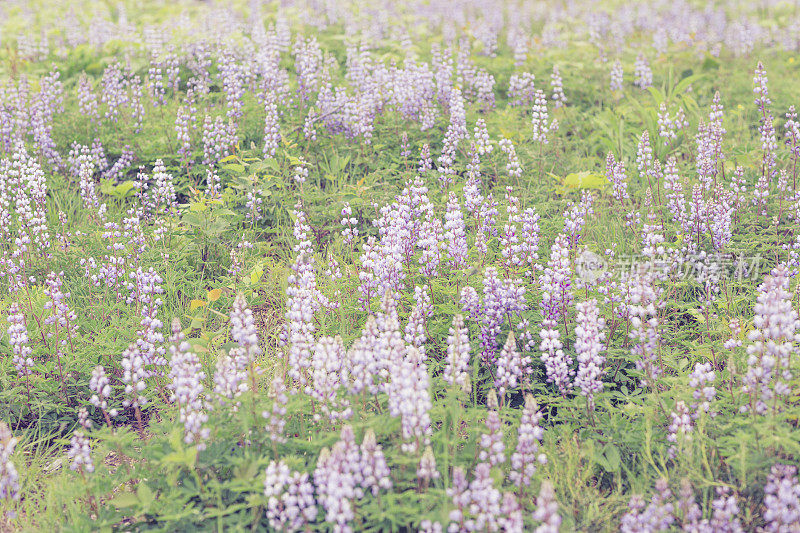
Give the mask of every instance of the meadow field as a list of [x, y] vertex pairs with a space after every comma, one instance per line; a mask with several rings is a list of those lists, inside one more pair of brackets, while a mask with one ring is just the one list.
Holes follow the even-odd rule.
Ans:
[[800, 8], [797, 1], [529, 0], [82, 1], [6, 0], [0, 4], [0, 531], [45, 531], [624, 532], [800, 532], [800, 283], [800, 118]]

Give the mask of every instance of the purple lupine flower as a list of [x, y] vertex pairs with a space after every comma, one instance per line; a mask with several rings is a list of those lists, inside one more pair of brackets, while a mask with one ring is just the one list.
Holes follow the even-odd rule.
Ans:
[[681, 521], [682, 530], [700, 533], [743, 533], [739, 519], [735, 517], [739, 512], [736, 497], [730, 494], [728, 487], [716, 487], [717, 497], [711, 502], [712, 516], [710, 520], [702, 518], [702, 512], [699, 506], [695, 501], [694, 491], [688, 481], [684, 479], [681, 485], [678, 507], [682, 512]]
[[400, 147], [401, 148], [400, 157], [406, 161], [411, 155], [411, 150], [407, 131], [403, 131], [401, 138]]
[[529, 38], [522, 32], [512, 26], [509, 30], [507, 42], [512, 49], [513, 53], [515, 67], [519, 68], [526, 63], [530, 45]]
[[298, 165], [295, 166], [294, 170], [293, 179], [296, 184], [301, 185], [307, 181], [309, 174], [309, 170], [306, 161], [300, 157]]
[[475, 145], [477, 155], [483, 155], [490, 154], [493, 150], [487, 127], [485, 120], [481, 118], [476, 121], [473, 138]]
[[466, 531], [466, 517], [470, 504], [470, 495], [469, 488], [465, 473], [462, 467], [457, 466], [453, 468], [451, 484], [446, 491], [447, 496], [452, 499], [455, 508], [449, 514], [449, 518], [451, 522], [447, 532]]
[[202, 370], [202, 366], [197, 355], [191, 352], [191, 348], [182, 331], [179, 319], [174, 317], [172, 324], [172, 334], [170, 338], [170, 369], [169, 376], [171, 383], [167, 386], [172, 392], [170, 401], [178, 403], [180, 420], [184, 425], [185, 436], [183, 441], [187, 444], [196, 444], [199, 451], [205, 449], [205, 441], [209, 438], [210, 430], [202, 425], [208, 421], [208, 416], [205, 412], [203, 398], [205, 374]]
[[47, 221], [47, 199], [48, 191], [46, 177], [41, 167], [35, 158], [29, 155], [22, 140], [17, 140], [11, 158], [2, 160], [2, 173], [6, 174], [5, 179], [6, 190], [14, 192], [15, 210], [19, 225], [19, 237], [21, 241], [34, 244], [36, 252], [46, 256], [50, 247], [50, 239]]
[[176, 112], [175, 129], [178, 145], [178, 151], [183, 165], [188, 165], [191, 153], [191, 145], [190, 122], [194, 117], [184, 106], [180, 106]]
[[17, 372], [18, 376], [26, 376], [31, 375], [34, 362], [31, 356], [32, 350], [29, 343], [29, 339], [26, 324], [25, 314], [20, 308], [18, 302], [13, 302], [10, 307], [7, 319], [9, 325], [7, 331], [13, 355], [13, 363]]
[[415, 304], [409, 316], [405, 330], [404, 341], [417, 348], [422, 356], [423, 360], [426, 359], [425, 348], [425, 343], [427, 339], [426, 334], [425, 322], [428, 317], [432, 316], [433, 310], [427, 284], [422, 287], [415, 286], [414, 291], [414, 296]]
[[352, 209], [349, 203], [346, 202], [341, 212], [342, 219], [341, 220], [341, 224], [343, 227], [342, 234], [345, 244], [351, 245], [358, 236], [359, 232], [357, 228], [358, 220], [352, 216]]
[[[439, 266], [441, 263], [441, 248], [445, 241], [444, 229], [441, 220], [434, 215], [432, 209], [426, 210], [425, 216], [419, 228], [417, 239], [417, 246], [422, 249], [419, 260], [420, 268], [420, 273], [427, 278], [437, 277], [439, 274]], [[451, 222], [448, 218], [452, 214], [448, 212], [445, 216], [446, 224]], [[448, 247], [452, 246], [452, 242], [447, 242]], [[453, 229], [458, 230], [457, 226]]]
[[89, 384], [90, 389], [93, 393], [89, 401], [94, 406], [102, 411], [110, 426], [110, 421], [109, 417], [113, 418], [117, 416], [117, 411], [115, 408], [109, 409], [108, 402], [112, 395], [112, 389], [110, 383], [103, 366], [98, 365], [93, 369]]
[[773, 465], [764, 488], [765, 495], [764, 500], [764, 509], [763, 517], [766, 523], [764, 531], [773, 532], [785, 532], [796, 531], [800, 526], [800, 483], [798, 479], [796, 466], [777, 463]]
[[794, 106], [792, 104], [786, 114], [786, 121], [784, 125], [784, 129], [786, 138], [785, 143], [789, 149], [791, 156], [794, 180], [796, 180], [798, 164], [798, 160], [800, 160], [800, 122], [797, 121], [798, 115]]
[[[311, 379], [305, 390], [310, 396], [321, 403], [321, 413], [328, 416], [331, 422], [350, 418], [352, 414], [349, 401], [339, 395], [339, 391], [347, 384], [345, 351], [341, 337], [323, 337], [318, 340], [313, 354], [311, 372]], [[315, 412], [315, 419], [319, 419], [321, 415]]]
[[259, 187], [252, 186], [247, 190], [245, 208], [247, 211], [245, 217], [254, 224], [261, 220], [263, 216], [261, 211], [261, 207], [263, 203], [263, 190]]
[[677, 162], [674, 156], [670, 156], [667, 161], [664, 173], [664, 188], [668, 207], [673, 219], [679, 226], [685, 230], [687, 228], [688, 218], [686, 211], [686, 202], [683, 190], [682, 181], [677, 169]]
[[349, 376], [348, 390], [350, 394], [361, 394], [368, 391], [374, 394], [377, 390], [375, 383], [380, 366], [380, 362], [375, 359], [380, 347], [379, 331], [377, 322], [374, 316], [370, 315], [367, 320], [361, 337], [355, 341], [347, 353], [347, 372]]
[[450, 92], [449, 103], [450, 117], [450, 121], [446, 135], [447, 138], [451, 138], [455, 148], [459, 141], [465, 139], [468, 135], [466, 123], [466, 118], [464, 106], [464, 100], [461, 91], [458, 87], [453, 87]]
[[581, 233], [588, 217], [594, 213], [593, 208], [594, 196], [587, 191], [583, 191], [581, 197], [581, 201], [577, 204], [570, 202], [563, 216], [565, 225], [564, 232], [568, 236], [570, 248], [575, 250], [581, 237]]
[[722, 159], [722, 131], [721, 123], [713, 122], [705, 123], [701, 121], [695, 139], [697, 147], [696, 166], [700, 180], [703, 185], [704, 191], [709, 191], [715, 183], [719, 170], [720, 163]]
[[123, 353], [121, 363], [123, 371], [122, 380], [125, 386], [124, 391], [125, 396], [122, 403], [124, 407], [128, 407], [139, 408], [147, 404], [148, 401], [144, 394], [147, 387], [145, 380], [148, 374], [145, 368], [145, 362], [136, 344], [132, 343]]
[[661, 367], [655, 363], [657, 347], [660, 341], [659, 332], [659, 323], [657, 315], [657, 305], [659, 305], [659, 297], [653, 284], [653, 274], [649, 272], [638, 272], [622, 287], [627, 307], [627, 314], [630, 318], [631, 325], [629, 337], [636, 342], [630, 350], [635, 359], [636, 368], [644, 372], [644, 376], [640, 383], [641, 387], [653, 387], [661, 372]]
[[131, 110], [131, 117], [133, 124], [135, 133], [140, 133], [144, 118], [145, 109], [142, 102], [143, 96], [143, 87], [140, 79], [138, 75], [131, 77], [128, 82], [130, 89], [131, 96], [129, 102]]
[[527, 309], [527, 304], [525, 294], [526, 290], [521, 280], [516, 278], [505, 278], [501, 280], [495, 267], [486, 267], [483, 282], [483, 301], [479, 311], [475, 310], [470, 311], [471, 316], [480, 313], [482, 356], [485, 362], [489, 364], [494, 363], [497, 347], [497, 336], [501, 333], [502, 326], [506, 319]]
[[656, 492], [646, 508], [643, 498], [637, 495], [632, 497], [629, 503], [629, 512], [622, 517], [620, 528], [621, 533], [656, 532], [667, 531], [675, 520], [673, 513], [675, 506], [667, 501], [671, 498], [671, 493], [665, 479], [659, 479], [656, 484]]
[[642, 89], [646, 89], [652, 85], [653, 81], [653, 75], [648, 61], [644, 55], [640, 53], [637, 57], [634, 67], [634, 85]]
[[99, 119], [98, 105], [98, 101], [93, 89], [92, 84], [85, 72], [79, 77], [78, 84], [78, 92], [79, 108], [83, 116], [87, 117], [93, 122]]
[[602, 375], [605, 358], [602, 354], [606, 347], [604, 343], [606, 333], [604, 332], [605, 320], [600, 316], [596, 300], [592, 299], [585, 302], [577, 303], [576, 308], [578, 313], [575, 330], [576, 334], [575, 346], [579, 366], [575, 381], [575, 387], [581, 389], [581, 394], [587, 397], [590, 406], [594, 407], [594, 394], [603, 390]]
[[553, 92], [551, 98], [554, 103], [554, 107], [557, 109], [566, 105], [567, 99], [563, 90], [563, 84], [559, 69], [557, 65], [554, 65], [551, 75], [551, 88]]
[[244, 75], [243, 68], [237, 61], [235, 56], [225, 49], [219, 58], [218, 65], [219, 75], [221, 80], [226, 102], [227, 112], [227, 117], [233, 119], [237, 119], [241, 117], [243, 107], [242, 98], [244, 94]]
[[71, 438], [69, 450], [67, 452], [67, 456], [70, 460], [70, 469], [82, 473], [87, 472], [91, 473], [95, 470], [91, 456], [91, 448], [89, 440], [82, 431], [75, 431]]
[[[54, 326], [54, 330], [48, 331], [47, 335], [50, 339], [55, 336], [56, 342], [62, 346], [66, 346], [68, 342], [72, 345], [73, 337], [76, 332], [77, 327], [76, 323], [77, 317], [67, 304], [71, 294], [62, 292], [63, 280], [63, 272], [56, 274], [51, 271], [45, 282], [44, 294], [50, 299], [44, 305], [45, 310], [50, 309], [51, 313], [44, 321], [45, 324]], [[61, 339], [60, 334], [63, 329], [65, 336]]]
[[173, 214], [177, 213], [178, 206], [172, 174], [167, 173], [162, 159], [157, 159], [154, 165], [152, 174], [153, 184], [149, 192], [149, 203], [153, 208], [155, 213], [169, 214]]
[[507, 203], [507, 221], [504, 225], [500, 240], [502, 261], [507, 274], [511, 271], [517, 269], [523, 265], [523, 256], [527, 247], [527, 243], [521, 242], [518, 235], [519, 225], [522, 221], [522, 217], [519, 213], [519, 199], [511, 194], [513, 189], [508, 185], [505, 195]]
[[524, 529], [524, 521], [521, 506], [516, 496], [510, 492], [504, 492], [501, 507], [501, 515], [498, 519], [498, 526], [501, 531], [512, 533], [523, 533]]
[[444, 233], [443, 237], [446, 244], [451, 267], [457, 270], [466, 269], [468, 256], [468, 249], [466, 237], [465, 226], [461, 209], [456, 193], [450, 192], [448, 197], [447, 210], [445, 216], [444, 228]]
[[437, 159], [437, 166], [438, 178], [442, 191], [446, 190], [449, 185], [453, 183], [453, 177], [456, 173], [453, 165], [456, 159], [456, 154], [457, 142], [455, 138], [451, 136], [445, 137], [442, 152]]
[[163, 76], [162, 66], [157, 54], [154, 50], [151, 54], [150, 65], [146, 81], [151, 97], [153, 106], [158, 107], [166, 104], [165, 96], [166, 92]]
[[465, 522], [465, 526], [468, 531], [492, 531], [497, 529], [497, 522], [500, 517], [501, 507], [501, 493], [494, 485], [491, 475], [491, 467], [489, 463], [482, 462], [477, 465], [474, 472], [475, 476], [473, 480], [469, 485], [469, 495], [470, 501], [469, 508], [470, 518]]
[[522, 412], [518, 434], [518, 441], [514, 452], [511, 456], [511, 469], [509, 473], [509, 479], [518, 487], [529, 486], [536, 470], [536, 464], [546, 464], [547, 459], [544, 453], [539, 453], [539, 444], [543, 437], [543, 430], [539, 424], [543, 416], [535, 400], [528, 392], [525, 396], [525, 405]]
[[499, 141], [500, 150], [506, 154], [507, 156], [506, 170], [509, 176], [515, 178], [520, 178], [522, 175], [522, 169], [513, 144], [509, 139], [504, 138]]
[[536, 97], [535, 81], [535, 77], [532, 73], [524, 72], [521, 74], [512, 74], [509, 80], [508, 95], [510, 105], [519, 107], [532, 105]]
[[473, 146], [470, 150], [471, 156], [470, 164], [469, 162], [466, 167], [467, 171], [467, 178], [463, 190], [466, 210], [476, 219], [483, 201], [483, 197], [481, 193], [480, 162], [480, 158], [473, 144]]
[[503, 441], [502, 423], [498, 413], [498, 402], [496, 394], [494, 390], [490, 390], [487, 401], [488, 412], [485, 421], [487, 433], [481, 434], [480, 443], [479, 461], [487, 462], [492, 466], [496, 466], [505, 462], [505, 445]]
[[286, 420], [284, 418], [287, 412], [286, 406], [288, 399], [283, 376], [276, 375], [273, 379], [270, 386], [268, 394], [269, 398], [273, 400], [271, 412], [263, 411], [262, 416], [268, 420], [266, 430], [269, 431], [271, 440], [276, 443], [282, 443], [286, 442], [285, 431]]
[[231, 262], [227, 270], [228, 274], [232, 276], [235, 280], [239, 277], [243, 270], [245, 265], [244, 257], [246, 254], [245, 250], [253, 250], [253, 244], [242, 236], [242, 239], [237, 244], [235, 248], [230, 248], [229, 255]]
[[264, 157], [274, 157], [281, 140], [280, 127], [278, 115], [278, 109], [276, 101], [276, 97], [274, 92], [269, 92], [265, 104], [265, 108], [264, 145], [263, 151]]
[[13, 436], [9, 427], [5, 422], [0, 421], [0, 501], [7, 500], [19, 500], [20, 494], [19, 476], [14, 464], [11, 460], [11, 456], [18, 441], [18, 439]]
[[78, 424], [82, 427], [88, 430], [92, 428], [93, 422], [89, 418], [88, 411], [85, 407], [81, 407], [78, 412]]
[[103, 88], [100, 92], [100, 101], [106, 105], [105, 118], [114, 123], [117, 122], [122, 107], [129, 103], [130, 99], [126, 87], [127, 83], [122, 73], [119, 63], [113, 63], [105, 68], [100, 82]]
[[150, 267], [146, 272], [140, 267], [133, 271], [129, 272], [130, 281], [125, 284], [130, 293], [126, 301], [130, 304], [135, 303], [141, 306], [141, 329], [137, 331], [138, 338], [136, 344], [138, 353], [143, 359], [143, 364], [155, 367], [148, 375], [159, 374], [161, 368], [167, 364], [165, 357], [166, 349], [162, 346], [164, 339], [162, 331], [163, 323], [157, 317], [158, 311], [162, 304], [162, 300], [157, 295], [165, 293], [162, 287], [163, 279]]
[[427, 487], [431, 480], [440, 478], [440, 474], [437, 469], [435, 457], [430, 446], [426, 446], [421, 457], [416, 473], [418, 481], [419, 480], [423, 487]]
[[624, 162], [616, 162], [613, 153], [609, 152], [606, 159], [606, 177], [613, 187], [613, 196], [619, 203], [621, 208], [625, 210], [625, 204], [626, 200], [631, 200], [627, 188], [627, 177]]
[[754, 203], [762, 215], [766, 215], [766, 200], [769, 194], [769, 187], [777, 168], [776, 154], [777, 144], [775, 129], [772, 115], [769, 107], [771, 103], [768, 90], [766, 71], [763, 65], [760, 61], [755, 69], [754, 87], [755, 102], [759, 109], [760, 114], [759, 121], [759, 130], [762, 147], [761, 175], [756, 185], [754, 193]]
[[236, 342], [238, 346], [231, 350], [231, 354], [240, 370], [251, 370], [255, 372], [254, 366], [257, 359], [262, 353], [259, 341], [258, 334], [252, 310], [248, 307], [243, 293], [239, 292], [236, 297], [230, 315], [231, 328], [230, 333], [231, 338]]
[[669, 448], [670, 457], [675, 458], [677, 451], [677, 446], [681, 446], [686, 442], [690, 441], [693, 424], [689, 407], [680, 399], [676, 404], [675, 409], [670, 413], [671, 419], [671, 423], [668, 428], [667, 442], [668, 441], [674, 444]]
[[[538, 254], [540, 239], [540, 227], [539, 225], [540, 215], [536, 213], [535, 208], [528, 208], [523, 211], [521, 218], [520, 243], [523, 261], [531, 270], [539, 258]], [[534, 271], [530, 270], [525, 274], [532, 277]]]
[[232, 121], [226, 122], [219, 116], [212, 121], [211, 117], [206, 114], [203, 124], [203, 152], [204, 154], [203, 165], [212, 165], [218, 162], [222, 159], [232, 154], [237, 141], [237, 135], [236, 126]]
[[572, 301], [571, 286], [572, 268], [569, 256], [569, 237], [562, 233], [556, 237], [551, 247], [551, 253], [547, 265], [539, 276], [538, 284], [542, 294], [541, 308], [543, 316], [552, 323], [557, 323], [566, 313]]
[[100, 205], [94, 180], [94, 163], [89, 155], [87, 154], [78, 156], [78, 164], [79, 168], [78, 172], [80, 192], [81, 199], [85, 208], [95, 210], [99, 209]]
[[558, 512], [558, 505], [552, 485], [549, 481], [545, 480], [540, 487], [539, 494], [536, 499], [537, 507], [533, 515], [533, 519], [542, 523], [533, 531], [536, 533], [558, 533], [562, 520]]
[[348, 461], [346, 446], [340, 441], [330, 450], [324, 447], [318, 457], [317, 464], [314, 474], [314, 483], [316, 487], [318, 501], [326, 511], [325, 520], [334, 525], [334, 531], [345, 533], [352, 532], [349, 523], [355, 516], [353, 505], [357, 495], [358, 481]]
[[314, 313], [324, 304], [323, 296], [317, 288], [312, 245], [310, 238], [311, 231], [301, 204], [297, 204], [295, 214], [294, 237], [298, 242], [294, 247], [297, 257], [292, 267], [293, 273], [288, 277], [286, 323], [281, 340], [289, 346], [289, 377], [304, 386], [306, 382], [306, 374], [311, 365], [311, 351], [314, 345]]
[[432, 170], [432, 161], [430, 152], [430, 148], [429, 144], [425, 143], [422, 147], [420, 157], [418, 172], [420, 173], [424, 173], [429, 170]]
[[[376, 318], [377, 338], [374, 342], [367, 340], [367, 345], [376, 346], [374, 365], [371, 365], [371, 374], [376, 377], [379, 383], [375, 390], [382, 390], [389, 393], [390, 405], [394, 402], [400, 400], [399, 396], [393, 396], [393, 384], [391, 380], [393, 375], [399, 373], [399, 368], [405, 357], [408, 347], [403, 340], [397, 310], [396, 295], [386, 292], [381, 300], [380, 308]], [[373, 333], [365, 331], [365, 336]]]
[[610, 89], [612, 92], [617, 91], [621, 91], [623, 88], [623, 70], [621, 62], [617, 59], [612, 66], [610, 80]]
[[120, 156], [111, 168], [105, 171], [104, 177], [110, 180], [114, 180], [118, 179], [124, 175], [125, 171], [131, 167], [134, 159], [134, 154], [129, 146], [125, 146]]
[[401, 430], [403, 442], [401, 448], [406, 452], [413, 453], [429, 443], [429, 438], [432, 433], [432, 427], [429, 413], [432, 403], [429, 388], [429, 378], [426, 365], [419, 350], [412, 346], [408, 346], [404, 357], [396, 366], [391, 375], [391, 381], [389, 387], [389, 407], [390, 415], [401, 417]]
[[665, 102], [662, 102], [659, 107], [657, 123], [659, 128], [659, 137], [664, 140], [664, 145], [668, 146], [670, 142], [676, 140], [678, 132], [689, 125], [682, 108], [678, 108], [673, 118], [671, 117]]
[[542, 328], [539, 333], [542, 341], [539, 347], [541, 354], [541, 358], [544, 363], [548, 382], [554, 383], [558, 388], [560, 393], [564, 396], [571, 385], [571, 378], [575, 371], [570, 368], [573, 360], [571, 356], [563, 351], [563, 344], [560, 339], [560, 333], [556, 327], [556, 323], [549, 319], [545, 319], [542, 324]]
[[234, 359], [230, 354], [221, 354], [216, 362], [214, 377], [214, 392], [218, 399], [220, 405], [226, 405], [228, 401], [233, 400], [244, 392], [248, 390], [247, 377], [246, 372], [239, 368]]
[[310, 481], [307, 473], [291, 472], [288, 466], [282, 461], [271, 461], [265, 471], [264, 493], [268, 500], [266, 513], [270, 526], [278, 531], [294, 532], [303, 530], [316, 518], [317, 510], [313, 494], [314, 488]]
[[646, 177], [648, 180], [648, 185], [650, 179], [653, 175], [654, 161], [653, 150], [650, 141], [649, 133], [646, 129], [640, 136], [637, 146], [637, 154], [636, 161], [638, 172], [640, 177]]
[[322, 50], [314, 36], [304, 40], [298, 35], [292, 47], [292, 53], [295, 57], [295, 71], [297, 74], [298, 88], [298, 92], [303, 101], [308, 101], [319, 88], [321, 78], [323, 63], [323, 54]]
[[[696, 403], [691, 406], [694, 410], [693, 418], [697, 418], [701, 412], [709, 414], [711, 403], [716, 398], [716, 389], [714, 386], [716, 375], [713, 369], [711, 362], [701, 363], [697, 362], [695, 365], [692, 373], [690, 377], [689, 385], [693, 388], [693, 397]], [[711, 412], [712, 417], [715, 413]]]
[[736, 496], [730, 493], [729, 487], [717, 487], [716, 490], [717, 497], [713, 500], [711, 505], [713, 512], [712, 517], [709, 523], [709, 530], [713, 532], [726, 533], [742, 533], [744, 530], [741, 525], [740, 521], [737, 517], [740, 511]]
[[460, 387], [464, 391], [468, 393], [471, 389], [468, 372], [469, 368], [470, 348], [468, 330], [464, 322], [464, 317], [460, 314], [455, 314], [447, 340], [448, 345], [447, 352], [447, 362], [443, 374], [443, 378], [448, 384]]
[[375, 434], [372, 429], [368, 429], [365, 434], [360, 449], [361, 458], [360, 461], [360, 468], [362, 477], [361, 482], [361, 487], [376, 496], [381, 489], [386, 490], [391, 490], [392, 486], [392, 482], [389, 476], [390, 471], [383, 453], [382, 447], [377, 443]]
[[677, 509], [682, 511], [681, 521], [684, 531], [700, 531], [700, 520], [702, 516], [702, 511], [695, 501], [695, 497], [693, 489], [687, 479], [682, 479], [679, 494], [679, 498], [677, 502]]
[[513, 331], [509, 333], [503, 348], [496, 362], [497, 366], [495, 380], [494, 384], [498, 391], [501, 399], [509, 392], [521, 385], [526, 376], [531, 373], [531, 361], [529, 356], [522, 356], [517, 349], [516, 341]]
[[546, 145], [549, 141], [547, 133], [558, 130], [558, 124], [555, 119], [548, 124], [549, 116], [547, 108], [547, 101], [545, 93], [541, 90], [536, 90], [534, 102], [532, 108], [531, 122], [533, 131], [532, 138], [533, 141], [542, 145]]
[[755, 413], [765, 415], [771, 407], [773, 412], [779, 411], [779, 399], [792, 391], [788, 384], [792, 379], [790, 368], [790, 359], [797, 349], [795, 345], [796, 332], [800, 326], [797, 312], [792, 308], [790, 288], [790, 276], [787, 268], [782, 264], [775, 268], [760, 286], [754, 310], [755, 316], [753, 321], [754, 329], [749, 332], [748, 337], [752, 344], [747, 348], [748, 358], [748, 370], [744, 378], [744, 390], [749, 396], [749, 405], [742, 406], [742, 410], [750, 410]]

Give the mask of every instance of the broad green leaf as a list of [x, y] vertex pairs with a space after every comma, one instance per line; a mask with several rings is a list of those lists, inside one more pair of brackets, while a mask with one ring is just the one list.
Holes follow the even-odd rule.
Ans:
[[608, 181], [604, 175], [591, 171], [583, 171], [576, 173], [571, 173], [564, 177], [561, 183], [563, 187], [570, 189], [576, 189], [580, 190], [585, 189], [602, 189], [606, 187], [608, 183]]

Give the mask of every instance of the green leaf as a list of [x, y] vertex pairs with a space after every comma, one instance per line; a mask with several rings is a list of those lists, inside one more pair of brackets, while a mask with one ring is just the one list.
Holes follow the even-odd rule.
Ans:
[[251, 270], [249, 278], [250, 283], [254, 285], [259, 282], [264, 273], [263, 269], [261, 265], [257, 265]]
[[571, 173], [564, 177], [561, 182], [562, 187], [566, 190], [573, 190], [594, 189], [601, 190], [607, 187], [608, 181], [604, 175], [591, 171], [583, 171], [576, 173]]
[[704, 77], [704, 74], [694, 74], [682, 79], [674, 88], [674, 93], [677, 94], [683, 93], [690, 85]]
[[609, 443], [604, 446], [603, 455], [605, 462], [606, 471], [614, 473], [620, 471], [621, 459], [619, 451], [615, 445]]
[[244, 165], [238, 163], [234, 163], [232, 164], [228, 164], [222, 165], [222, 169], [225, 170], [229, 170], [236, 173], [240, 173], [244, 172], [245, 168]]
[[139, 499], [136, 494], [130, 493], [121, 493], [116, 496], [109, 501], [109, 505], [119, 508], [126, 508], [135, 506], [139, 504]]
[[140, 483], [137, 488], [137, 493], [136, 495], [140, 503], [145, 507], [149, 506], [154, 500], [155, 496], [151, 488], [145, 483]]

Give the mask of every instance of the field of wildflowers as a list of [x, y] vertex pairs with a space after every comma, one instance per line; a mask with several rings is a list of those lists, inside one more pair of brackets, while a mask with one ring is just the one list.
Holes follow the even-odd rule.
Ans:
[[791, 1], [472, 0], [95, 1], [8, 0], [0, 4], [0, 531], [444, 531], [800, 532], [800, 283], [800, 122], [796, 109], [800, 76], [800, 10]]

